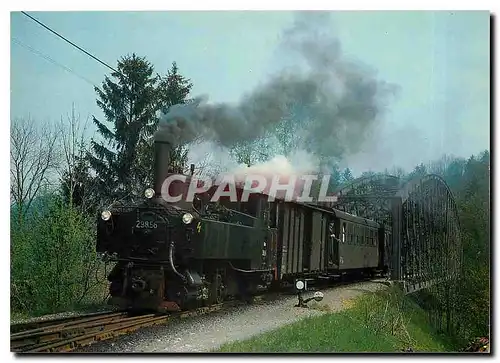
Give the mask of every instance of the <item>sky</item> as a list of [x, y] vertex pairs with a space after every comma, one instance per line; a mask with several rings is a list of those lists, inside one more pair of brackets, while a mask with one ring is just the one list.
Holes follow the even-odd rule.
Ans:
[[[410, 170], [418, 163], [438, 159], [444, 154], [468, 157], [489, 148], [490, 130], [490, 20], [488, 12], [356, 12], [338, 11], [331, 14], [331, 31], [339, 38], [345, 57], [361, 62], [377, 71], [378, 78], [397, 85], [399, 91], [389, 103], [379, 130], [359, 154], [346, 156], [342, 166], [348, 166], [357, 173], [366, 170], [380, 170], [397, 166]], [[294, 61], [283, 56], [278, 46], [283, 29], [293, 21], [294, 12], [34, 12], [30, 14], [83, 48], [114, 67], [121, 56], [133, 53], [147, 58], [159, 73], [165, 73], [175, 60], [181, 73], [193, 81], [192, 95], [206, 94], [212, 102], [236, 102], [240, 97]], [[36, 122], [55, 121], [70, 114], [72, 103], [82, 119], [103, 116], [96, 104], [96, 97], [92, 84], [99, 85], [110, 70], [54, 35], [22, 14], [14, 12], [11, 16], [11, 118], [30, 117]]]

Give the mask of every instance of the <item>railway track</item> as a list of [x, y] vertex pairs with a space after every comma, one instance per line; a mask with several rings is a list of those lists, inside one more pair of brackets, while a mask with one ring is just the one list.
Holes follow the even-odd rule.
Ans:
[[[109, 339], [132, 332], [141, 328], [163, 324], [170, 320], [197, 316], [213, 312], [240, 304], [245, 304], [240, 301], [235, 300], [183, 312], [167, 314], [145, 314], [133, 316], [126, 312], [114, 312], [96, 313], [65, 318], [54, 319], [11, 325], [11, 351], [18, 353], [63, 352], [69, 352], [92, 343]], [[282, 291], [276, 295], [262, 293], [254, 297], [255, 302], [265, 300], [266, 296], [271, 300], [288, 293]], [[357, 281], [349, 281], [337, 282], [336, 286], [347, 285]]]
[[169, 314], [147, 314], [132, 316], [125, 312], [115, 312], [91, 314], [75, 317], [49, 320], [19, 324], [11, 326], [11, 351], [18, 353], [63, 352], [69, 352], [77, 348], [91, 344], [95, 342], [110, 339], [146, 327], [163, 324], [172, 319], [201, 315], [219, 310], [229, 304], [224, 303], [191, 311]]

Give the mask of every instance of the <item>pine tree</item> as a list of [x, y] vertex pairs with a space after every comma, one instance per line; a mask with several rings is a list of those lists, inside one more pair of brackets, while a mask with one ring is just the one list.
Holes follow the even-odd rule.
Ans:
[[[106, 124], [95, 117], [92, 118], [103, 141], [91, 140], [92, 151], [86, 156], [94, 173], [99, 196], [106, 201], [128, 197], [139, 193], [152, 182], [153, 155], [152, 146], [152, 136], [158, 125], [159, 110], [165, 111], [172, 105], [184, 102], [192, 86], [189, 80], [180, 75], [175, 62], [165, 78], [155, 73], [154, 68], [146, 59], [133, 55], [120, 58], [118, 62], [117, 72], [111, 72], [111, 78], [106, 76], [101, 89], [95, 88], [98, 97], [97, 103], [104, 113], [106, 120]], [[183, 157], [188, 156], [185, 151]]]
[[[172, 62], [172, 66], [165, 77], [159, 76], [158, 95], [158, 101], [162, 112], [166, 113], [171, 106], [184, 103], [189, 102], [187, 98], [193, 86], [190, 80], [180, 74], [176, 62]], [[144, 184], [151, 184], [153, 177], [153, 142], [152, 138], [147, 138], [140, 146], [140, 151], [137, 162], [141, 170], [146, 172], [144, 180]], [[188, 159], [188, 146], [182, 145], [176, 145], [170, 156], [171, 160], [171, 166], [176, 170], [183, 170], [185, 173]], [[148, 125], [147, 129], [151, 135], [155, 132], [159, 121], [157, 119], [150, 128]]]

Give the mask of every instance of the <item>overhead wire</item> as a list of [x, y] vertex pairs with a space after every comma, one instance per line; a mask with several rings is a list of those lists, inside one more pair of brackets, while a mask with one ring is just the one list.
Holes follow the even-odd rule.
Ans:
[[18, 39], [14, 37], [11, 37], [11, 40], [18, 45], [43, 58], [53, 64], [65, 70], [66, 71], [71, 73], [88, 83], [94, 87], [97, 87], [94, 82], [79, 74], [77, 72], [70, 68], [58, 62], [49, 56], [34, 48], [33, 47], [22, 42]]
[[[133, 81], [126, 75], [114, 68], [104, 61], [100, 59], [86, 50], [79, 46], [50, 27], [34, 17], [22, 10], [21, 13], [44, 28], [63, 40], [69, 44], [82, 52], [88, 56], [106, 67], [124, 78], [130, 85], [131, 88], [133, 83], [137, 82]], [[74, 71], [72, 72], [77, 74]]]
[[59, 33], [32, 16], [27, 13], [23, 11], [20, 12], [44, 28], [51, 32], [71, 45], [84, 53], [90, 57], [108, 68], [114, 72], [115, 72], [122, 75], [123, 77], [123, 74], [105, 62], [100, 59], [79, 46], [68, 39]]
[[63, 40], [69, 44], [82, 52], [88, 56], [106, 67], [116, 73], [123, 77], [125, 81], [129, 82], [131, 88], [133, 87], [130, 83], [134, 83], [128, 76], [117, 70], [108, 64], [81, 47], [48, 26], [29, 14], [22, 10], [21, 13], [44, 28]]

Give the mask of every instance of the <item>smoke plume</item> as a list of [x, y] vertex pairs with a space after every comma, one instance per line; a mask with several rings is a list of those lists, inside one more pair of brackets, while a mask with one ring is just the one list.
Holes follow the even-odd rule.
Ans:
[[283, 71], [241, 98], [240, 102], [234, 105], [222, 103], [208, 105], [206, 97], [198, 97], [192, 103], [172, 106], [161, 118], [155, 138], [169, 142], [174, 145], [189, 142], [200, 136], [205, 140], [214, 142], [224, 147], [230, 147], [237, 143], [255, 139], [273, 130], [281, 122], [292, 114], [298, 119], [296, 127], [292, 124], [289, 133], [300, 132], [303, 149], [314, 155], [338, 160], [348, 154], [356, 153], [371, 130], [375, 128], [383, 110], [386, 96], [393, 92], [394, 87], [376, 79], [374, 73], [359, 64], [343, 59], [340, 43], [331, 33], [328, 13], [307, 12], [298, 14], [292, 26], [284, 31], [279, 49], [288, 54], [295, 54], [306, 65], [305, 70]]
[[298, 152], [288, 158], [282, 155], [278, 155], [267, 161], [250, 166], [243, 164], [229, 170], [229, 174], [233, 175], [237, 178], [244, 180], [244, 177], [248, 175], [260, 175], [271, 178], [276, 175], [299, 175], [311, 173], [317, 170], [318, 166], [311, 155], [302, 152]]

